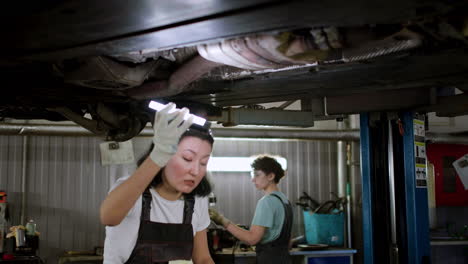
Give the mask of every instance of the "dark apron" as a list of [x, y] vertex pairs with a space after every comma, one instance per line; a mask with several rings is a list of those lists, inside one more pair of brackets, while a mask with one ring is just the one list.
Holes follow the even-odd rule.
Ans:
[[284, 208], [285, 212], [285, 217], [281, 232], [279, 236], [276, 240], [262, 244], [256, 244], [256, 254], [257, 264], [287, 264], [291, 263], [289, 251], [289, 245], [292, 227], [293, 220], [293, 216], [292, 207], [289, 202], [284, 204], [282, 200], [277, 194], [271, 194], [279, 199]]
[[143, 194], [142, 199], [142, 210], [137, 242], [129, 258], [125, 264], [162, 264], [167, 263], [172, 260], [189, 260], [192, 258], [193, 242], [193, 228], [191, 224], [194, 204], [194, 197], [185, 195], [183, 223], [179, 224], [152, 222], [150, 220], [150, 214], [152, 197], [148, 187]]

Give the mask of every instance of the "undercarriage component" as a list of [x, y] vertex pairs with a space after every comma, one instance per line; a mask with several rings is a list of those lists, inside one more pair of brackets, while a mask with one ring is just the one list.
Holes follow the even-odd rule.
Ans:
[[50, 108], [47, 110], [52, 111], [54, 111], [62, 115], [68, 119], [85, 128], [90, 131], [94, 134], [100, 136], [106, 136], [109, 127], [103, 127], [103, 125], [98, 123], [98, 121], [86, 118], [79, 114], [66, 107], [58, 107], [54, 108]]
[[247, 125], [262, 125], [285, 126], [308, 127], [314, 127], [314, 112], [296, 111], [291, 110], [261, 109], [237, 108], [228, 108], [222, 111], [222, 115], [218, 117], [211, 117], [209, 121], [216, 121], [224, 126]]
[[367, 60], [373, 58], [403, 51], [415, 48], [422, 44], [422, 37], [419, 35], [406, 29], [404, 29], [397, 33], [382, 40], [367, 43], [360, 47], [353, 49], [344, 49], [342, 52], [342, 60], [345, 62], [349, 62]]
[[91, 114], [92, 119], [87, 118], [80, 114], [66, 107], [58, 107], [50, 109], [49, 110], [59, 113], [68, 119], [90, 131], [96, 135], [104, 137], [108, 140], [125, 141], [137, 136], [151, 118], [144, 113], [129, 112], [125, 113], [117, 113], [110, 108], [102, 104], [98, 104], [95, 110]]
[[160, 58], [163, 58], [169, 61], [178, 63], [182, 63], [186, 61], [193, 56], [197, 55], [196, 47], [186, 47], [182, 48], [168, 50], [161, 50], [153, 48], [154, 49], [146, 49], [119, 54], [114, 55], [110, 56], [120, 61], [123, 61], [135, 63], [142, 63], [147, 61], [151, 59], [156, 60]]
[[123, 90], [140, 85], [149, 77], [159, 64], [158, 61], [153, 61], [131, 67], [101, 56], [77, 60], [72, 63], [68, 62], [62, 63], [62, 65], [55, 65], [55, 71], [59, 74], [63, 76], [65, 82], [77, 85], [99, 89]]
[[346, 48], [340, 40], [340, 35], [335, 27], [320, 29], [314, 29], [310, 30], [310, 35], [297, 35], [290, 32], [286, 32], [275, 35], [263, 34], [250, 36], [238, 39], [225, 40], [218, 43], [198, 45], [198, 50], [201, 56], [208, 60], [238, 68], [256, 71], [260, 70], [280, 68], [295, 65], [306, 65], [321, 62], [329, 63], [340, 62], [349, 62], [365, 60], [402, 51], [414, 48], [420, 46], [422, 42], [421, 36], [405, 28], [399, 32], [381, 40], [370, 40], [364, 43], [355, 48]]
[[[437, 96], [433, 89], [419, 88], [407, 88], [409, 89], [390, 90], [375, 92], [360, 93], [349, 95], [326, 97], [326, 113], [331, 115], [336, 114], [352, 114], [362, 112], [387, 111], [402, 109], [415, 109], [421, 112], [435, 112], [438, 117], [451, 117], [464, 115], [468, 114], [468, 93], [448, 96]], [[353, 109], [351, 112], [345, 109]]]
[[243, 69], [256, 70], [279, 68], [286, 66], [297, 64], [306, 64], [315, 62], [324, 59], [327, 55], [327, 51], [319, 49], [311, 34], [307, 37], [286, 32], [276, 35], [263, 34], [250, 36], [239, 39], [226, 40], [219, 43], [199, 45], [198, 50], [201, 56], [208, 60], [232, 66]]
[[172, 96], [189, 90], [189, 85], [193, 82], [199, 79], [213, 69], [220, 66], [218, 63], [206, 60], [200, 56], [196, 56], [176, 70], [170, 77], [168, 81], [165, 80], [146, 83], [136, 88], [130, 89], [127, 94], [131, 97], [137, 99], [148, 99], [155, 98]]

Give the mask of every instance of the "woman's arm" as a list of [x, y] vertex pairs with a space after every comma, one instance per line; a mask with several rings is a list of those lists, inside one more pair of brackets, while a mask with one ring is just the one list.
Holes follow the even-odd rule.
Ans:
[[238, 239], [250, 245], [255, 245], [260, 242], [260, 241], [264, 235], [266, 230], [266, 227], [256, 225], [252, 225], [249, 230], [244, 229], [237, 226], [230, 222], [224, 227], [228, 231]]
[[221, 225], [228, 231], [238, 239], [250, 245], [255, 245], [260, 242], [261, 238], [262, 238], [266, 231], [266, 227], [257, 225], [252, 225], [250, 229], [246, 230], [235, 225], [228, 219], [211, 207], [209, 210], [210, 217], [217, 225]]
[[194, 264], [214, 264], [214, 262], [211, 257], [209, 251], [208, 247], [207, 234], [206, 229], [201, 231], [196, 232], [194, 239], [194, 246], [192, 259], [193, 259]]
[[177, 147], [178, 140], [182, 134], [193, 122], [192, 116], [185, 120], [183, 119], [189, 110], [185, 108], [180, 110], [175, 108], [175, 104], [169, 103], [155, 114], [153, 142], [154, 146], [148, 157], [137, 169], [130, 178], [109, 193], [107, 197], [101, 205], [100, 212], [100, 216], [102, 224], [112, 226], [120, 224], [129, 211], [134, 205], [136, 201], [155, 176], [168, 161], [175, 152]]
[[161, 168], [148, 157], [127, 180], [110, 192], [101, 205], [100, 214], [101, 223], [105, 225], [112, 226], [120, 224], [120, 223], [128, 213], [131, 208], [132, 208], [139, 197], [144, 191]]

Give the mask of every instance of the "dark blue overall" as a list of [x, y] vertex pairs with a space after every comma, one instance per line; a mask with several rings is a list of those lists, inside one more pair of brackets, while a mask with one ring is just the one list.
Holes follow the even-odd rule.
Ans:
[[284, 208], [285, 213], [285, 217], [281, 232], [278, 238], [273, 241], [268, 242], [263, 244], [257, 244], [256, 246], [257, 264], [287, 264], [291, 263], [289, 252], [289, 245], [291, 234], [293, 220], [293, 216], [292, 207], [289, 202], [284, 204], [282, 200], [277, 194], [271, 194], [279, 199]]
[[148, 187], [143, 194], [142, 201], [142, 211], [140, 219], [140, 225], [136, 244], [129, 258], [125, 264], [165, 264], [172, 260], [189, 260], [192, 258], [193, 243], [193, 228], [191, 224], [194, 204], [194, 196], [186, 196], [184, 201], [183, 223], [179, 224], [151, 222], [150, 216], [152, 197]]

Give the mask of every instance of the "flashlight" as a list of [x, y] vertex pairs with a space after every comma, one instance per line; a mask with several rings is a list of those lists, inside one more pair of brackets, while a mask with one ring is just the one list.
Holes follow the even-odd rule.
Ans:
[[[188, 116], [193, 116], [193, 124], [190, 126], [193, 128], [208, 130], [212, 124], [203, 118], [192, 114], [187, 113], [184, 117], [184, 120], [186, 120], [190, 117]], [[150, 101], [149, 106], [149, 108], [159, 111], [165, 107], [166, 105], [153, 101]], [[170, 114], [176, 110], [174, 109], [169, 112]]]

